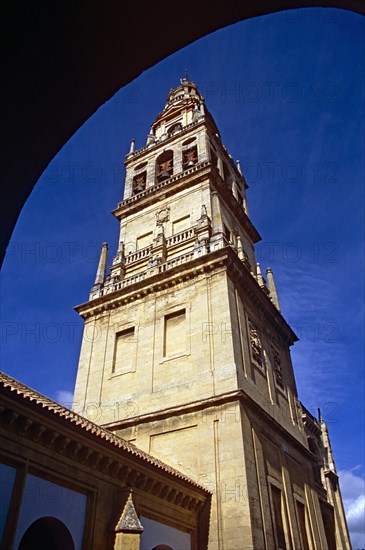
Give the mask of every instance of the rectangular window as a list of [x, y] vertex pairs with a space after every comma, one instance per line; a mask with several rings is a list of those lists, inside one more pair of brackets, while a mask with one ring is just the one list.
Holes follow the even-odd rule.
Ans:
[[163, 353], [164, 357], [167, 357], [185, 353], [186, 351], [186, 312], [185, 309], [167, 315], [165, 316], [164, 333], [164, 346]]
[[113, 373], [120, 374], [135, 371], [135, 366], [136, 344], [135, 331], [134, 326], [125, 330], [116, 333], [115, 344], [113, 368]]
[[298, 515], [299, 525], [300, 535], [301, 533], [302, 545], [303, 549], [305, 550], [309, 549], [309, 545], [306, 526], [306, 517], [305, 507], [301, 502], [297, 501], [296, 502]]
[[173, 221], [173, 235], [174, 235], [183, 231], [189, 228], [190, 226], [190, 215], [188, 215]]
[[152, 244], [153, 238], [153, 232], [149, 232], [137, 238], [136, 246], [137, 250], [141, 250], [141, 249], [146, 247]]
[[271, 491], [273, 508], [275, 529], [277, 548], [279, 550], [286, 550], [286, 546], [284, 526], [283, 520], [282, 509], [282, 495], [281, 490], [271, 484]]

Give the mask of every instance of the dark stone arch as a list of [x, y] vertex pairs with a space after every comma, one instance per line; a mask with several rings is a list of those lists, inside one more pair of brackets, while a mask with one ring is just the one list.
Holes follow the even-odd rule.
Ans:
[[23, 535], [19, 545], [18, 550], [50, 550], [75, 550], [75, 546], [70, 532], [64, 523], [53, 517], [42, 517], [33, 522]]
[[2, 76], [4, 84], [2, 103], [3, 107], [2, 125], [3, 137], [1, 145], [2, 207], [1, 261], [21, 209], [36, 182], [48, 164], [71, 136], [98, 108], [122, 87], [168, 55], [211, 32], [244, 19], [288, 9], [304, 7], [337, 7], [365, 14], [365, 7], [362, 0], [263, 0], [257, 3], [238, 0], [204, 0], [194, 3], [194, 10], [179, 8], [177, 17], [168, 0], [145, 3], [142, 10], [139, 2], [120, 2], [113, 0], [86, 2], [58, 2], [9, 0], [2, 5], [2, 19], [3, 57]]

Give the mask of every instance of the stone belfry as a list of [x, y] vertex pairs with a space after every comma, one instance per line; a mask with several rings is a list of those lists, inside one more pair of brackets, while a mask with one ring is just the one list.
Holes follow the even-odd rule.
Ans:
[[134, 139], [125, 161], [126, 175], [123, 199], [113, 213], [120, 223], [119, 245], [107, 275], [108, 244], [103, 245], [95, 282], [88, 301], [75, 309], [86, 320], [73, 405], [78, 411], [208, 487], [213, 493], [210, 521], [209, 550], [318, 549], [351, 548], [335, 470], [328, 471], [320, 423], [298, 401], [289, 347], [298, 339], [281, 314], [272, 271], [266, 270], [266, 281], [256, 260], [254, 246], [261, 238], [249, 218], [246, 200], [247, 186], [238, 161], [234, 162], [222, 143], [218, 129], [195, 84], [185, 76], [178, 87], [170, 90], [165, 106], [152, 125], [145, 146], [135, 150]]

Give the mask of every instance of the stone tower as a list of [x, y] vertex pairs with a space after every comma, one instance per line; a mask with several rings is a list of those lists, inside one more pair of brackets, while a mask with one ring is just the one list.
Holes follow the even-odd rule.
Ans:
[[123, 199], [113, 213], [120, 223], [119, 246], [107, 276], [107, 243], [103, 245], [95, 283], [91, 290], [89, 301], [75, 308], [86, 321], [74, 398], [78, 411], [146, 451], [170, 464], [213, 491], [213, 502], [210, 521], [209, 550], [318, 549], [351, 548], [335, 469], [330, 470], [325, 456], [328, 449], [328, 431], [299, 403], [289, 349], [297, 338], [281, 314], [271, 268], [266, 269], [266, 281], [256, 261], [254, 246], [261, 238], [249, 218], [246, 200], [247, 185], [240, 169], [239, 162], [235, 163], [222, 143], [218, 129], [197, 88], [186, 76], [177, 88], [170, 90], [163, 110], [152, 125], [145, 146], [135, 151], [134, 140], [125, 161], [126, 175]]

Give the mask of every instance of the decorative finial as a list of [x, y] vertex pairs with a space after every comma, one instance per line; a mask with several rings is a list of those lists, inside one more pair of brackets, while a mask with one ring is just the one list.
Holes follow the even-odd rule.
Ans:
[[94, 286], [97, 285], [103, 285], [105, 281], [106, 275], [106, 265], [107, 259], [108, 245], [105, 241], [102, 246], [99, 262], [96, 275]]
[[266, 270], [267, 278], [268, 289], [269, 291], [271, 300], [279, 312], [280, 310], [280, 306], [277, 293], [273, 274], [272, 270], [269, 266]]
[[187, 69], [185, 69], [185, 71], [184, 75], [182, 79], [180, 79], [180, 83], [183, 84], [184, 82], [188, 82], [189, 81], [188, 72], [187, 74]]
[[242, 173], [240, 164], [240, 160], [237, 160], [236, 163], [238, 171], [242, 176]]
[[147, 139], [146, 144], [147, 146], [152, 144], [155, 143], [155, 136], [153, 131], [153, 127], [152, 126], [148, 135], [147, 134]]
[[257, 263], [257, 282], [259, 283], [260, 287], [264, 287], [265, 286], [265, 282], [263, 277], [262, 275], [261, 268], [259, 263]]

